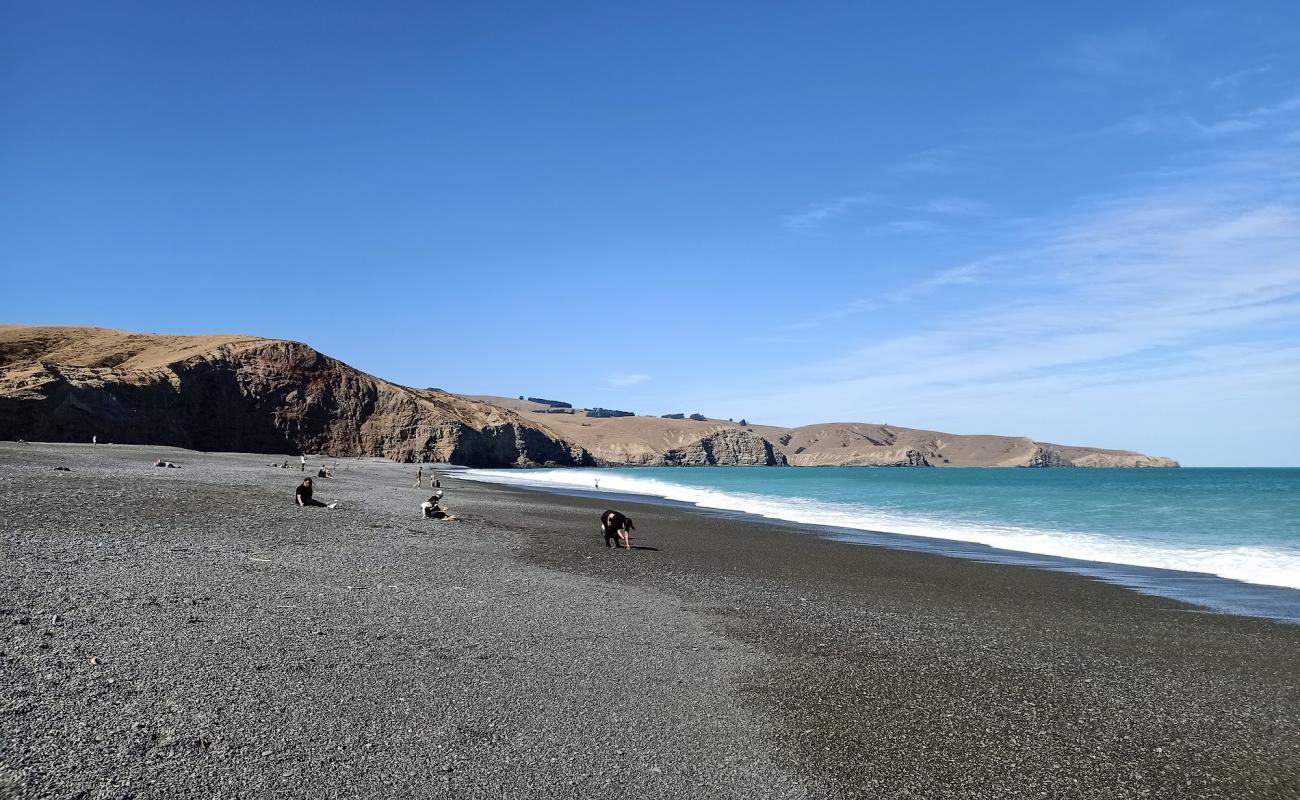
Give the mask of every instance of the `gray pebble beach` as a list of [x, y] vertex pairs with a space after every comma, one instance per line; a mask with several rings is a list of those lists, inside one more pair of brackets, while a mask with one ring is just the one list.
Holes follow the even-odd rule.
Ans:
[[297, 508], [291, 498], [303, 472], [270, 466], [285, 456], [198, 453], [167, 448], [4, 443], [0, 445], [0, 798], [520, 797], [1300, 798], [1300, 626], [1214, 614], [1071, 575], [835, 542], [777, 526], [659, 506], [618, 505], [637, 519], [637, 551], [608, 551], [596, 529], [604, 502], [443, 479], [454, 522], [421, 519], [413, 465], [341, 459], [334, 479], [318, 479], [316, 497], [339, 508]]

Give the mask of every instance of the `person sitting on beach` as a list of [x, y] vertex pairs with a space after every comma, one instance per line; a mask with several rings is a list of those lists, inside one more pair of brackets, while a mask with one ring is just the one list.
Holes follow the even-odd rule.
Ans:
[[633, 520], [620, 512], [608, 510], [601, 515], [601, 526], [607, 548], [615, 548], [621, 545], [624, 549], [630, 549], [630, 534], [634, 527]]
[[320, 501], [313, 499], [313, 480], [309, 477], [303, 480], [302, 484], [298, 486], [295, 492], [295, 501], [297, 506], [304, 507], [310, 506], [317, 507], [335, 508], [339, 503], [326, 504]]

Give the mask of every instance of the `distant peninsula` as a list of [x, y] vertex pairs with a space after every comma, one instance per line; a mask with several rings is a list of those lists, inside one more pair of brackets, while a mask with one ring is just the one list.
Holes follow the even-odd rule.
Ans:
[[952, 434], [873, 423], [827, 423], [788, 428], [680, 414], [658, 417], [600, 408], [584, 409], [556, 400], [459, 395], [436, 389], [406, 387], [372, 376], [298, 342], [237, 335], [182, 336], [125, 332], [106, 328], [0, 325], [0, 438], [40, 441], [89, 441], [165, 445], [211, 451], [377, 456], [404, 462], [442, 462], [470, 466], [668, 466], [1085, 467], [1178, 467], [1173, 459], [1130, 451], [1050, 444], [1023, 437]]

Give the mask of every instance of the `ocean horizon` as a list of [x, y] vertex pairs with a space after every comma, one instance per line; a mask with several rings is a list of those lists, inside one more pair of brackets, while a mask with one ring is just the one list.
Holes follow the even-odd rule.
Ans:
[[1041, 470], [990, 468], [920, 470], [843, 467], [760, 469], [745, 467], [650, 467], [642, 468], [557, 468], [462, 471], [458, 477], [561, 492], [675, 503], [717, 513], [737, 513], [792, 524], [824, 536], [858, 543], [934, 552], [961, 557], [1076, 572], [1145, 592], [1175, 598], [1217, 611], [1300, 622], [1300, 468], [1065, 469]]

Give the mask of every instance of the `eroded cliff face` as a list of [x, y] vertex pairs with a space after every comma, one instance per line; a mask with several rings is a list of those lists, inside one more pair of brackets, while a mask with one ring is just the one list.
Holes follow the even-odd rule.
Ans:
[[1074, 467], [1075, 464], [1055, 450], [1045, 448], [1040, 446], [1029, 460], [1021, 466], [1032, 468], [1049, 468]]
[[343, 456], [379, 456], [404, 461], [443, 461], [472, 466], [594, 464], [588, 453], [508, 411], [434, 390], [416, 390], [381, 381], [299, 343], [246, 337], [153, 337], [100, 329], [3, 327], [0, 335], [0, 437], [85, 442], [92, 436], [119, 443], [164, 444], [194, 449], [278, 453], [312, 452]]
[[685, 447], [673, 449], [663, 455], [661, 465], [672, 466], [778, 466], [787, 464], [786, 457], [777, 451], [771, 442], [748, 430], [737, 428], [726, 428], [712, 433]]

